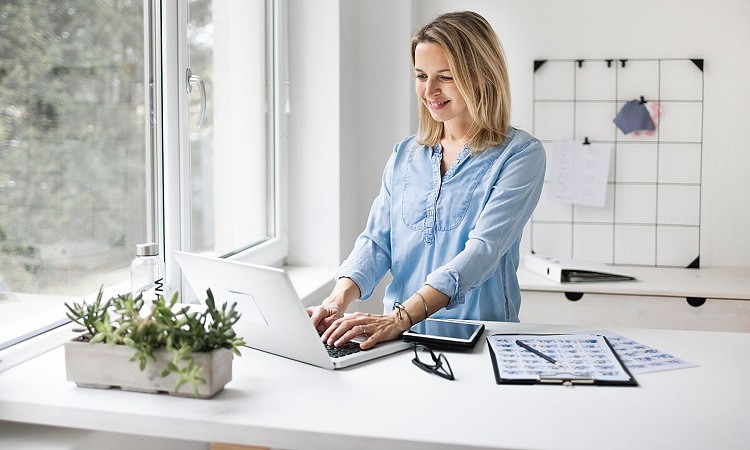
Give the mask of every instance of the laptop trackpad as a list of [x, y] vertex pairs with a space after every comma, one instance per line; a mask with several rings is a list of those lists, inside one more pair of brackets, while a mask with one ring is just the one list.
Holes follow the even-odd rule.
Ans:
[[247, 293], [229, 290], [227, 292], [228, 296], [227, 303], [230, 304], [236, 302], [238, 311], [241, 313], [241, 320], [244, 322], [250, 322], [257, 325], [268, 326], [268, 323], [252, 295]]

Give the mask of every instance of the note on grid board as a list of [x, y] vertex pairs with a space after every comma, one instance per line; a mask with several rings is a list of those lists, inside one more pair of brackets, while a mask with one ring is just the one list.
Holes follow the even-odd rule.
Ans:
[[605, 205], [612, 147], [608, 144], [587, 144], [571, 141], [557, 141], [552, 148], [549, 160], [549, 199], [556, 201], [596, 207], [604, 207]]

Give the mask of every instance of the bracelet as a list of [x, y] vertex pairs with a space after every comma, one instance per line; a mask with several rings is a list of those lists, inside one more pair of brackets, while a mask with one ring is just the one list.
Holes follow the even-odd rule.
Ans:
[[423, 304], [425, 311], [425, 319], [429, 317], [430, 314], [429, 314], [427, 302], [426, 301], [422, 294], [417, 291], [415, 294], [416, 295], [420, 298]]
[[410, 323], [411, 328], [414, 324], [413, 320], [409, 313], [403, 305], [399, 302], [395, 302], [393, 308], [395, 311], [397, 308], [397, 316], [400, 322], [402, 319], [401, 311], [403, 311], [407, 316]]

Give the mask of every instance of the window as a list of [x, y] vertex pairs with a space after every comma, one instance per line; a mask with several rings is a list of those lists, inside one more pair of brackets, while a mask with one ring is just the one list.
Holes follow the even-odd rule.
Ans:
[[0, 4], [0, 209], [0, 291], [81, 296], [95, 290], [102, 284], [125, 279], [135, 244], [144, 239], [143, 231], [146, 227], [145, 196], [145, 144], [148, 131], [145, 123], [144, 18], [142, 2], [133, 1], [91, 2], [86, 1], [20, 0]]
[[[136, 243], [158, 241], [168, 256], [175, 248], [267, 262], [283, 260], [286, 250], [281, 223], [281, 171], [277, 164], [281, 121], [277, 105], [282, 15], [281, 0], [194, 0], [175, 2], [124, 0], [93, 2], [86, 0], [17, 0], [0, 3], [0, 301], [18, 301], [12, 293], [81, 297], [107, 286], [127, 281]], [[168, 278], [177, 281], [179, 272], [167, 257]]]
[[187, 64], [190, 70], [187, 81], [190, 87], [188, 124], [189, 140], [189, 170], [185, 177], [189, 184], [189, 246], [192, 251], [222, 255], [233, 254], [273, 239], [278, 231], [275, 212], [274, 141], [274, 98], [273, 83], [274, 55], [266, 42], [272, 40], [272, 11], [266, 1], [190, 0], [187, 19]]
[[[279, 107], [283, 52], [283, 2], [268, 0], [190, 0], [182, 3], [188, 7], [174, 11], [177, 33], [164, 32], [165, 70], [163, 77], [166, 112], [172, 99], [177, 98], [178, 112], [185, 111], [189, 114], [164, 114], [164, 133], [178, 132], [170, 145], [169, 136], [164, 141], [165, 211], [164, 240], [167, 256], [176, 248], [272, 265], [280, 262], [286, 257], [286, 241], [283, 226], [283, 170], [277, 162], [282, 149], [283, 113]], [[168, 279], [175, 285], [179, 277], [178, 267], [168, 267]], [[190, 289], [183, 281], [180, 289], [189, 297]], [[170, 202], [169, 188], [179, 198]], [[172, 54], [178, 54], [176, 61], [169, 61]]]

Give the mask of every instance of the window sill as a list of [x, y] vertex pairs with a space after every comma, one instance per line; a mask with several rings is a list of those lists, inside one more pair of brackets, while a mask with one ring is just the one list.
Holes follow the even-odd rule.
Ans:
[[[0, 343], [11, 341], [19, 336], [42, 329], [65, 318], [64, 302], [79, 301], [81, 299], [59, 296], [40, 296], [25, 294], [15, 294], [4, 306], [4, 326], [0, 328]], [[61, 345], [66, 341], [76, 336], [81, 331], [73, 331], [76, 326], [72, 322], [55, 328], [6, 348], [0, 351], [0, 372], [26, 361]], [[334, 285], [333, 273], [329, 268], [314, 266], [292, 266], [282, 266], [287, 272], [302, 302], [305, 307], [320, 303], [331, 291]], [[124, 287], [119, 285], [105, 290], [105, 296], [112, 296]]]
[[309, 266], [287, 265], [282, 267], [288, 274], [304, 306], [306, 307], [320, 303], [325, 297], [329, 295], [334, 286], [334, 272], [330, 268], [318, 266]]

